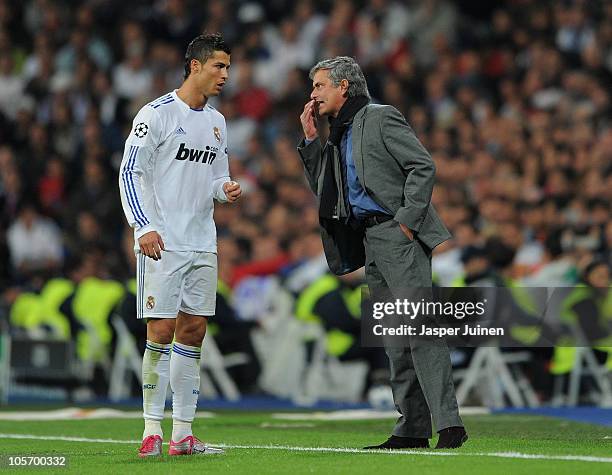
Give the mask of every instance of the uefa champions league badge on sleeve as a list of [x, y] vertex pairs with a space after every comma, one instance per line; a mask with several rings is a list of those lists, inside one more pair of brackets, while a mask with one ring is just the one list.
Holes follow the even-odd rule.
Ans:
[[142, 122], [138, 124], [137, 124], [134, 129], [134, 135], [139, 138], [143, 138], [147, 135], [148, 131], [148, 125]]

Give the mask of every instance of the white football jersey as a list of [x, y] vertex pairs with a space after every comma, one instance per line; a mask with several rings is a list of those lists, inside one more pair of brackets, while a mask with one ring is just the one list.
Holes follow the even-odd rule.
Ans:
[[227, 152], [226, 124], [223, 115], [209, 105], [197, 110], [190, 108], [174, 91], [145, 105], [136, 116], [129, 136], [126, 141], [119, 177], [120, 192], [123, 209], [130, 226], [134, 228], [135, 241], [147, 232], [156, 230], [161, 236], [167, 251], [197, 251], [216, 252], [216, 230], [213, 218], [213, 198], [225, 203], [228, 199], [222, 189], [223, 183], [230, 181]]

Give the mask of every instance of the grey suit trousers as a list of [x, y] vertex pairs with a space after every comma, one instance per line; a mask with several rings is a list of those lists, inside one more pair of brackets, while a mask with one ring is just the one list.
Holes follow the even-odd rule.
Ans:
[[[409, 337], [408, 344], [403, 347], [385, 347], [390, 364], [390, 380], [395, 405], [400, 415], [392, 433], [397, 436], [427, 438], [432, 437], [432, 419], [437, 431], [454, 426], [464, 426], [459, 414], [453, 381], [449, 350], [444, 340], [432, 337]], [[432, 286], [431, 262], [431, 251], [417, 239], [410, 241], [404, 234], [396, 221], [391, 220], [366, 229], [364, 240], [366, 255], [365, 271], [367, 285], [373, 293], [382, 289], [388, 289], [395, 299], [404, 297], [411, 287], [423, 288]]]

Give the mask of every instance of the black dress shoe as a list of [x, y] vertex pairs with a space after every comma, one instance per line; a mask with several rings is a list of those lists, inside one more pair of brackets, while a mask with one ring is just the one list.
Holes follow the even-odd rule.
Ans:
[[392, 435], [386, 441], [379, 445], [371, 446], [367, 446], [363, 448], [369, 450], [378, 449], [396, 450], [400, 449], [423, 448], [429, 448], [429, 442], [427, 438], [400, 437]]
[[459, 426], [451, 427], [439, 431], [439, 438], [435, 449], [449, 449], [461, 447], [468, 439], [467, 433], [463, 427]]

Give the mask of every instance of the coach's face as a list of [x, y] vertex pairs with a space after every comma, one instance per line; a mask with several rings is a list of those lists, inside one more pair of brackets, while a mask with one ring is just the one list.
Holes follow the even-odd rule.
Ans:
[[316, 72], [313, 77], [313, 90], [310, 97], [314, 100], [315, 106], [319, 116], [330, 115], [335, 118], [348, 97], [348, 81], [345, 79], [341, 80], [339, 86], [334, 86], [329, 76], [329, 71], [322, 69]]
[[215, 51], [207, 60], [204, 64], [196, 60], [193, 66], [192, 73], [198, 82], [198, 86], [205, 97], [215, 96], [219, 95], [229, 76], [228, 72], [230, 65], [230, 55], [222, 51]]

